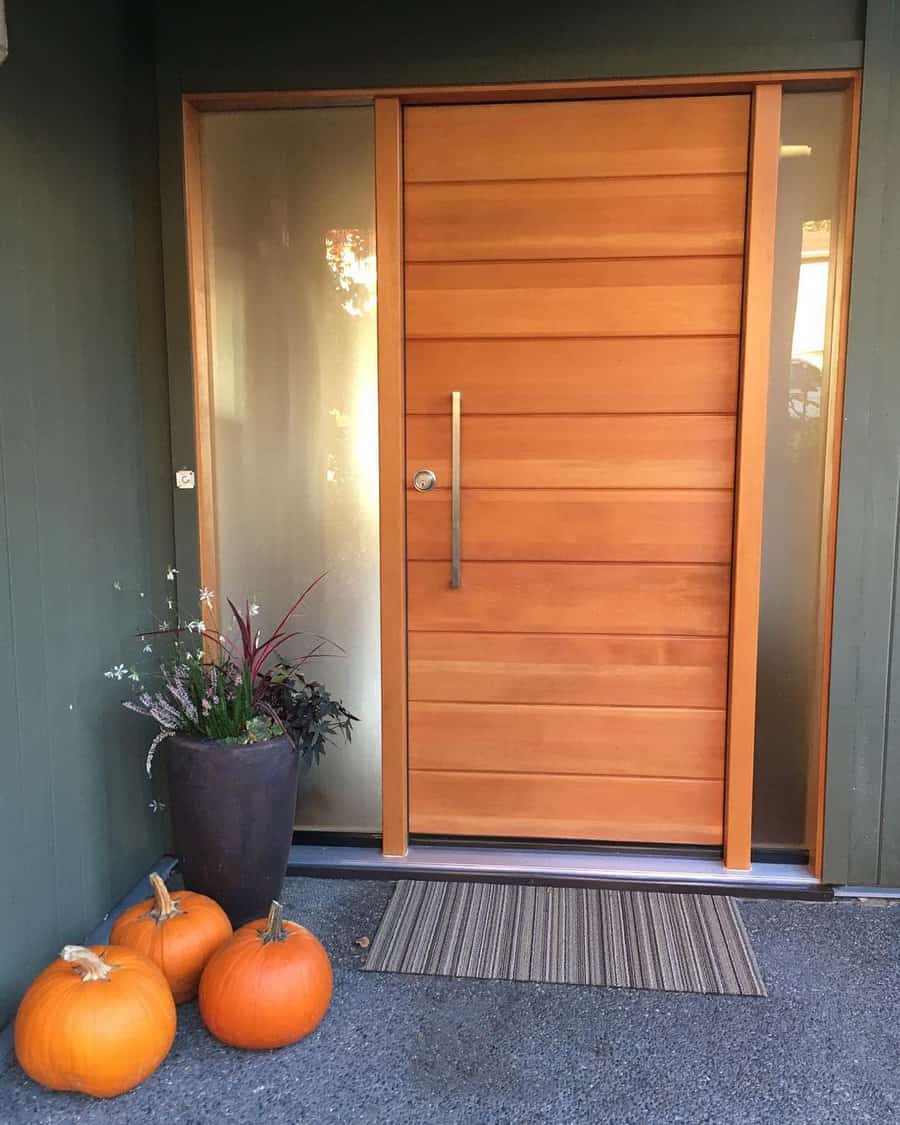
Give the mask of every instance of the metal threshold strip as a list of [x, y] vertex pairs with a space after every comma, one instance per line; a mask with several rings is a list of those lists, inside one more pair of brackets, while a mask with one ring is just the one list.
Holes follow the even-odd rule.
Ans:
[[756, 863], [747, 871], [726, 870], [719, 859], [660, 854], [574, 851], [549, 848], [515, 848], [413, 843], [404, 857], [386, 857], [378, 848], [337, 845], [292, 845], [289, 860], [289, 874], [368, 878], [409, 878], [494, 880], [697, 890], [724, 893], [831, 897], [831, 889], [822, 886], [803, 865], [783, 863]]

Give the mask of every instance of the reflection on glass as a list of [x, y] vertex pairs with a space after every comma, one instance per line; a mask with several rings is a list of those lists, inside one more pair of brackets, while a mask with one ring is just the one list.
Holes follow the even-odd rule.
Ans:
[[775, 276], [768, 412], [760, 622], [753, 841], [755, 845], [805, 847], [808, 758], [818, 736], [818, 596], [827, 404], [832, 381], [832, 344], [835, 282], [835, 252], [842, 240], [848, 106], [844, 92], [785, 94], [783, 104], [776, 233]]
[[374, 248], [374, 231], [363, 232], [355, 228], [330, 230], [325, 237], [326, 260], [333, 274], [338, 291], [342, 298], [341, 306], [348, 315], [358, 317], [374, 311], [376, 304], [376, 262]]
[[830, 310], [829, 291], [831, 268], [831, 219], [807, 221], [802, 224], [801, 251], [791, 352], [791, 380], [787, 403], [789, 419], [802, 421], [821, 418], [822, 378]]
[[[302, 777], [297, 827], [324, 830], [380, 831], [380, 687], [377, 400], [375, 299], [373, 114], [371, 108], [355, 107], [203, 115], [202, 155], [205, 234], [209, 270], [216, 511], [220, 592], [259, 602], [263, 631], [312, 579], [326, 571], [296, 626], [341, 645], [343, 654], [315, 658], [309, 668], [361, 718], [350, 745], [329, 751], [321, 766]], [[298, 643], [298, 653], [312, 647], [313, 638]]]

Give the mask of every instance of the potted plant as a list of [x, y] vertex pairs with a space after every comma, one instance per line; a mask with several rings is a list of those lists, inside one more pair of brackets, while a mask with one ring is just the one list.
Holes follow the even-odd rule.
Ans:
[[[252, 621], [260, 607], [248, 602], [242, 612], [228, 599], [237, 634], [235, 640], [198, 620], [138, 633], [147, 654], [164, 638], [171, 642], [170, 654], [158, 666], [158, 683], [151, 689], [140, 672], [118, 664], [105, 675], [131, 681], [135, 694], [124, 706], [155, 721], [160, 728], [149, 749], [145, 766], [149, 774], [157, 748], [164, 742], [175, 847], [186, 888], [214, 898], [236, 926], [265, 913], [271, 900], [280, 898], [292, 837], [300, 764], [318, 764], [328, 742], [339, 736], [349, 741], [355, 717], [318, 682], [305, 677], [303, 665], [327, 643], [318, 638], [312, 650], [298, 660], [284, 659], [281, 648], [301, 634], [289, 625], [314, 583], [292, 605], [271, 634], [263, 639]], [[201, 601], [211, 604], [213, 592], [201, 590]]]

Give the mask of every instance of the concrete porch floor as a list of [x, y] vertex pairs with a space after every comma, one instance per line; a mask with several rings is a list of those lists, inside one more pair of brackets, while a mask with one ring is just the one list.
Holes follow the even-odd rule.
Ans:
[[361, 973], [365, 956], [352, 939], [373, 933], [392, 890], [389, 882], [294, 878], [285, 887], [286, 912], [319, 934], [334, 961], [335, 991], [331, 1010], [314, 1036], [280, 1052], [246, 1053], [227, 1048], [206, 1034], [194, 1003], [179, 1008], [179, 1029], [172, 1051], [157, 1073], [131, 1094], [106, 1102], [42, 1090], [25, 1077], [11, 1057], [0, 1068], [0, 1123], [50, 1125], [198, 1125], [215, 1122], [314, 1125], [321, 1123], [512, 1123], [652, 1125], [687, 1123], [795, 1125], [900, 1121], [900, 906], [894, 903], [745, 901], [740, 906], [771, 995], [765, 1000]]

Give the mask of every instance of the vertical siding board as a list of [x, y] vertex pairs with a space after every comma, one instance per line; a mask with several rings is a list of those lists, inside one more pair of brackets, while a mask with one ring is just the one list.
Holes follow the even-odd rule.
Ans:
[[[896, 378], [898, 284], [900, 269], [896, 256], [896, 151], [900, 142], [897, 72], [897, 14], [894, 0], [872, 0], [868, 3], [857, 197], [843, 435], [834, 619], [823, 876], [828, 882], [870, 884], [878, 882], [886, 745], [896, 754], [896, 743], [886, 743], [898, 494], [897, 434], [900, 429], [900, 380]], [[897, 822], [888, 831], [900, 832]]]
[[[28, 700], [20, 691], [24, 661], [34, 657], [34, 639], [26, 636], [28, 611], [22, 580], [36, 560], [33, 513], [28, 502], [33, 493], [33, 457], [26, 380], [21, 378], [31, 362], [29, 336], [25, 328], [29, 305], [27, 294], [25, 248], [21, 232], [25, 216], [26, 194], [20, 178], [22, 139], [5, 130], [0, 135], [0, 165], [15, 174], [3, 181], [11, 186], [6, 198], [9, 210], [0, 262], [0, 334], [5, 342], [4, 369], [14, 377], [14, 386], [4, 385], [0, 415], [0, 475], [4, 488], [3, 521], [4, 554], [3, 559], [3, 680], [0, 689], [4, 720], [0, 806], [0, 837], [4, 855], [17, 857], [16, 863], [47, 867], [51, 859], [49, 831], [40, 837], [41, 828], [47, 829], [46, 804], [31, 819], [27, 803], [33, 795], [45, 796], [46, 786], [30, 755], [33, 747], [28, 730]], [[12, 966], [31, 963], [30, 938], [21, 928], [9, 927], [0, 959], [0, 1019], [7, 1013], [15, 997], [17, 984]], [[29, 904], [22, 880], [3, 878], [10, 916], [16, 916]], [[55, 934], [55, 916], [51, 902], [38, 903], [36, 924]], [[15, 489], [21, 490], [21, 499], [12, 496]], [[43, 851], [34, 855], [35, 843]]]
[[880, 847], [877, 882], [888, 887], [900, 887], [900, 657], [897, 650], [900, 637], [900, 569], [898, 565], [898, 540], [900, 536], [900, 517], [895, 530], [894, 587], [887, 714], [884, 744], [884, 763], [879, 821], [880, 827]]
[[[183, 467], [196, 469], [192, 355], [186, 228], [186, 209], [183, 168], [183, 126], [180, 76], [161, 67], [158, 73], [159, 110], [159, 165], [163, 262], [165, 278], [165, 306], [171, 426], [171, 472]], [[200, 582], [200, 554], [197, 494], [195, 490], [174, 490], [173, 510], [175, 558], [178, 570], [177, 589], [186, 607], [195, 599]]]
[[[124, 105], [119, 113], [107, 115], [102, 143], [107, 151], [107, 174], [87, 177], [91, 200], [88, 210], [94, 240], [106, 275], [121, 271], [122, 283], [88, 314], [92, 329], [87, 339], [88, 367], [96, 372], [103, 390], [101, 408], [91, 411], [88, 428], [93, 484], [90, 500], [94, 526], [104, 530], [94, 540], [94, 584], [97, 614], [108, 617], [111, 636], [102, 636], [103, 649], [92, 656], [92, 666], [85, 670], [86, 687], [99, 682], [111, 642], [116, 657], [129, 664], [136, 658], [132, 632], [150, 618], [147, 597], [148, 566], [144, 513], [140, 507], [143, 458], [140, 373], [136, 348], [134, 257], [127, 122]], [[91, 788], [98, 814], [89, 820], [88, 854], [102, 856], [95, 873], [96, 891], [110, 899], [121, 893], [121, 871], [134, 869], [140, 846], [129, 825], [135, 810], [146, 804], [138, 754], [121, 751], [131, 745], [137, 732], [129, 718], [114, 704], [128, 693], [124, 685], [116, 683], [100, 695], [106, 706], [97, 719], [97, 753], [90, 759], [95, 781]], [[109, 43], [111, 63], [105, 77], [120, 89], [127, 88], [124, 61], [116, 63], [115, 43]], [[123, 593], [112, 590], [113, 580], [122, 580]], [[112, 840], [122, 841], [116, 848], [109, 847]]]
[[[53, 815], [49, 750], [46, 735], [47, 696], [44, 663], [42, 587], [42, 563], [39, 539], [37, 470], [40, 451], [36, 449], [34, 387], [46, 379], [52, 365], [55, 330], [55, 295], [45, 270], [34, 270], [32, 255], [46, 263], [52, 244], [47, 226], [48, 192], [45, 177], [20, 184], [16, 205], [24, 223], [39, 220], [28, 242], [21, 243], [18, 274], [11, 281], [20, 291], [19, 321], [11, 325], [13, 349], [8, 370], [13, 377], [4, 382], [2, 414], [6, 516], [10, 548], [11, 641], [15, 655], [12, 684], [16, 698], [18, 803], [13, 820], [16, 827], [16, 863], [30, 871], [40, 871], [53, 878]], [[46, 150], [37, 125], [30, 114], [22, 119], [20, 136], [9, 138], [20, 155], [19, 168], [35, 163], [46, 172]], [[43, 934], [57, 935], [57, 915], [52, 893], [34, 903], [34, 927]], [[11, 910], [16, 913], [29, 905], [27, 889], [13, 879]], [[31, 967], [35, 954], [22, 937], [14, 939], [20, 957]]]
[[[135, 24], [129, 38], [133, 53], [126, 77], [127, 109], [123, 127], [127, 136], [133, 221], [132, 227], [135, 279], [133, 299], [140, 397], [139, 406], [140, 429], [134, 444], [138, 457], [138, 485], [134, 508], [141, 518], [140, 537], [136, 541], [137, 564], [144, 569], [147, 598], [155, 610], [162, 613], [173, 590], [165, 576], [168, 566], [174, 562], [174, 527], [166, 317], [163, 286], [156, 71], [154, 63], [153, 14], [148, 7], [141, 9], [127, 9]], [[126, 821], [136, 799], [142, 806], [150, 792], [166, 800], [164, 771], [157, 768], [152, 785], [145, 784], [142, 771], [135, 773], [133, 755], [126, 755], [130, 798], [121, 804], [120, 815]], [[134, 726], [136, 716], [119, 713], [119, 719], [128, 726], [127, 738], [139, 740], [141, 760], [155, 730], [149, 720], [137, 731]], [[137, 842], [138, 854], [127, 857], [127, 871], [143, 861], [142, 842]], [[167, 818], [163, 817], [153, 826], [155, 839], [165, 839]], [[133, 839], [123, 823], [121, 835]]]
[[[82, 464], [88, 370], [82, 333], [91, 289], [82, 286], [72, 301], [55, 299], [51, 324], [41, 324], [41, 306], [32, 310], [35, 330], [51, 336], [54, 368], [63, 350], [71, 350], [61, 370], [48, 370], [46, 378], [32, 380], [36, 449], [55, 453], [38, 457], [35, 468], [42, 587], [44, 646], [41, 679], [52, 684], [44, 713], [40, 716], [41, 734], [51, 761], [49, 779], [53, 828], [53, 869], [50, 884], [56, 912], [58, 940], [62, 939], [67, 920], [82, 917], [85, 903], [90, 900], [85, 878], [83, 837], [86, 822], [81, 805], [83, 784], [77, 753], [66, 752], [63, 747], [73, 742], [71, 728], [81, 720], [77, 711], [68, 712], [77, 680], [78, 666], [73, 660], [55, 661], [53, 654], [67, 651], [68, 637], [76, 635], [73, 619], [92, 584], [79, 562], [90, 539], [79, 534], [84, 523], [84, 498], [78, 494], [78, 474], [59, 472], [59, 457], [67, 464]], [[73, 209], [80, 215], [89, 213], [90, 199], [83, 163], [76, 155], [89, 140], [89, 125], [82, 120], [73, 129], [74, 146], [59, 146], [51, 133], [41, 145], [45, 175], [41, 205], [47, 241], [47, 278], [66, 276], [78, 260], [82, 231], [72, 225], [67, 209], [53, 207], [52, 184], [57, 181], [67, 183]], [[65, 553], [55, 549], [61, 540], [72, 545]]]

